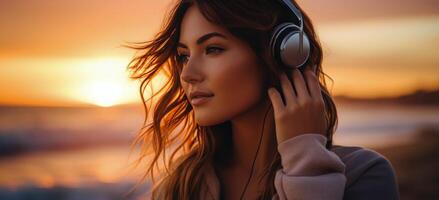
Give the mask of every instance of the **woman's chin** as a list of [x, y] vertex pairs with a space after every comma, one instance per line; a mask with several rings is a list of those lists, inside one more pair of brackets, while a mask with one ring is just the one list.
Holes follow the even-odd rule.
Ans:
[[198, 113], [198, 115], [195, 111], [195, 119], [196, 123], [200, 126], [213, 126], [219, 124], [223, 122], [224, 121], [218, 118], [214, 118], [216, 117], [210, 113], [211, 112], [204, 114]]
[[215, 124], [216, 123], [214, 123], [209, 119], [207, 118], [209, 117], [203, 117], [199, 116], [201, 117], [196, 117], [196, 123], [200, 126], [211, 126]]

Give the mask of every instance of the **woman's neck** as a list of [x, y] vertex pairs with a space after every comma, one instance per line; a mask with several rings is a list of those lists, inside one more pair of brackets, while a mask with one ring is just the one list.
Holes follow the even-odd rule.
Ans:
[[[260, 145], [257, 158], [255, 162], [255, 174], [261, 173], [263, 169], [270, 164], [277, 150], [274, 117], [270, 102], [264, 101], [259, 104], [249, 111], [232, 120], [231, 119], [232, 139], [233, 148], [230, 160], [230, 167], [234, 168], [240, 171], [251, 171], [253, 161], [254, 160], [259, 143]], [[262, 135], [262, 142], [260, 140]], [[265, 118], [265, 124], [264, 121], [264, 116]]]

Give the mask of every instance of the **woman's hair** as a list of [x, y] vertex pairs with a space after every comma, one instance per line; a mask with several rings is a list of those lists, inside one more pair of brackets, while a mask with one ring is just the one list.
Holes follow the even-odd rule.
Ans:
[[[266, 86], [272, 86], [281, 91], [279, 76], [284, 71], [272, 57], [268, 47], [272, 29], [279, 23], [293, 20], [293, 14], [277, 1], [267, 0], [258, 0], [254, 1], [244, 0], [225, 1], [221, 0], [179, 0], [166, 18], [160, 30], [151, 41], [134, 43], [127, 46], [138, 51], [141, 55], [136, 55], [127, 66], [131, 79], [141, 79], [140, 93], [145, 112], [143, 125], [133, 142], [131, 148], [140, 145], [140, 155], [136, 161], [137, 165], [147, 159], [146, 171], [140, 181], [144, 181], [147, 177], [151, 178], [153, 186], [150, 190], [153, 198], [168, 199], [199, 199], [204, 175], [200, 173], [205, 169], [207, 162], [214, 161], [221, 157], [225, 160], [231, 148], [231, 130], [230, 121], [212, 126], [200, 126], [195, 123], [193, 110], [184, 92], [179, 79], [182, 64], [176, 50], [183, 17], [188, 8], [193, 5], [198, 6], [201, 13], [210, 22], [226, 28], [232, 34], [249, 45], [260, 60], [260, 66], [266, 77]], [[304, 30], [309, 38], [311, 45], [310, 57], [306, 64], [307, 67], [316, 65], [316, 74], [319, 80], [325, 105], [325, 115], [329, 126], [326, 132], [328, 149], [332, 147], [332, 138], [337, 126], [337, 113], [335, 105], [327, 89], [325, 78], [326, 74], [321, 70], [322, 56], [322, 49], [310, 18], [293, 0], [293, 3], [303, 12]], [[281, 168], [280, 154], [276, 151], [272, 162], [266, 171], [266, 187], [261, 197], [263, 199], [270, 199], [275, 194], [274, 181], [275, 172]], [[162, 71], [166, 77], [164, 85], [149, 98], [145, 99], [144, 94], [145, 90]], [[149, 111], [146, 101], [150, 101], [150, 107], [153, 111], [152, 120], [149, 119]], [[152, 108], [152, 100], [157, 97], [155, 104]], [[160, 179], [156, 179], [155, 175], [159, 175]]]

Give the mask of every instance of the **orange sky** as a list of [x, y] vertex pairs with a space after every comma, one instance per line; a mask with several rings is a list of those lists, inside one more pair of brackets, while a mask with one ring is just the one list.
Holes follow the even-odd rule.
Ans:
[[[121, 103], [139, 101], [138, 83], [127, 79], [128, 74], [123, 70], [134, 52], [119, 46], [126, 42], [143, 41], [150, 39], [159, 28], [166, 9], [171, 1], [136, 0], [132, 1], [101, 0], [53, 1], [47, 0], [31, 1], [17, 0], [15, 1], [0, 1], [0, 92], [0, 104], [55, 105], [73, 105], [83, 103], [97, 104], [103, 106]], [[299, 1], [312, 19], [324, 47], [324, 71], [335, 80], [331, 90], [336, 94], [364, 97], [387, 96], [402, 94], [419, 88], [428, 89], [439, 88], [439, 59], [437, 55], [439, 42], [439, 10], [439, 3], [427, 0], [418, 1], [400, 0], [379, 1], [375, 0], [365, 0], [348, 2], [339, 0], [327, 1]]]

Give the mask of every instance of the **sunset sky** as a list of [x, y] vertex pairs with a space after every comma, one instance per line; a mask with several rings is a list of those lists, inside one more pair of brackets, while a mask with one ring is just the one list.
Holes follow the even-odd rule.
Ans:
[[[89, 104], [103, 106], [140, 101], [138, 91], [139, 83], [128, 79], [128, 74], [125, 70], [127, 64], [135, 52], [120, 46], [129, 42], [148, 41], [159, 30], [162, 20], [172, 1], [134, 0], [130, 1], [96, 0], [55, 1], [51, 0], [0, 0], [0, 104], [29, 105], [47, 105], [51, 106]], [[323, 1], [308, 1], [300, 0], [299, 3], [312, 19], [324, 49], [324, 70], [334, 81], [331, 89], [335, 95], [345, 95], [359, 97], [393, 96], [410, 92], [417, 89], [425, 89], [430, 90], [439, 88], [439, 2], [434, 0], [391, 0], [383, 1], [373, 0], [343, 1], [339, 0]]]

